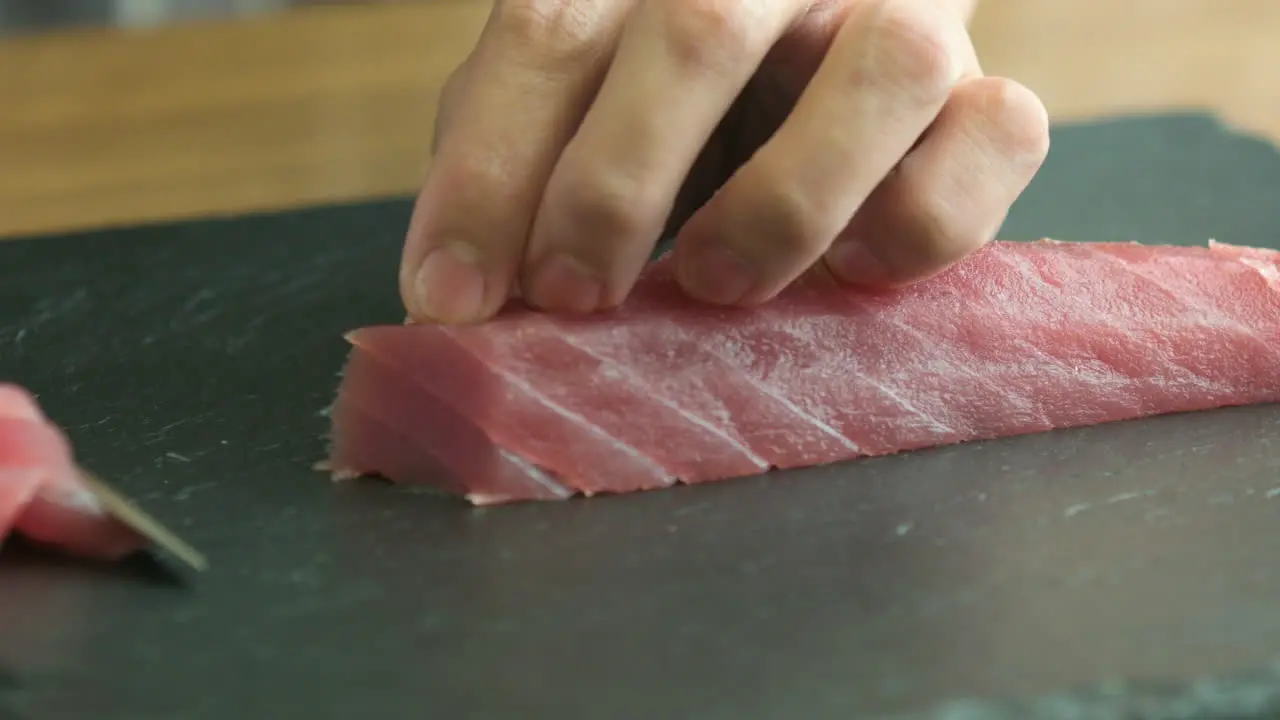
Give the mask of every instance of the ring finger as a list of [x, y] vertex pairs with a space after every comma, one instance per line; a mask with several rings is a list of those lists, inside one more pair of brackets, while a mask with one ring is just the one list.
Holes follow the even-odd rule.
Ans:
[[683, 228], [676, 242], [677, 271], [686, 292], [705, 301], [722, 304], [751, 304], [769, 299], [818, 260], [872, 192], [934, 121], [958, 79], [977, 65], [960, 14], [939, 11], [937, 0], [867, 0], [856, 5], [837, 34], [831, 49], [783, 126]]
[[920, 145], [899, 166], [898, 171], [878, 188], [824, 258], [834, 276], [853, 284], [876, 287], [891, 286], [919, 280], [936, 273], [982, 246], [995, 235], [1012, 205], [1042, 165], [1049, 148], [1048, 116], [1040, 100], [1028, 89], [1010, 80], [992, 77], [969, 80], [959, 86]]

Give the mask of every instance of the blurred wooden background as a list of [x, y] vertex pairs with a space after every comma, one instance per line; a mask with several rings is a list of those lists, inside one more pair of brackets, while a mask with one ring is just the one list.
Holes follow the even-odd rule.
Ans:
[[[0, 0], [0, 237], [412, 193], [425, 167], [436, 95], [443, 79], [472, 43], [489, 9], [483, 0], [348, 3], [320, 0]], [[1230, 122], [1280, 139], [1280, 3], [1270, 0], [984, 0], [972, 29], [988, 72], [1016, 77], [1038, 91], [1057, 120], [1156, 108], [1189, 107], [1214, 109]]]

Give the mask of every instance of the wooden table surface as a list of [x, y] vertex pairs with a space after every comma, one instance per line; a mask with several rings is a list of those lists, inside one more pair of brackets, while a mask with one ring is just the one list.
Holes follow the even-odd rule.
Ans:
[[[488, 11], [488, 1], [430, 0], [425, 2], [318, 7], [236, 21], [175, 26], [146, 31], [95, 30], [16, 39], [0, 45], [0, 237], [286, 207], [412, 193], [424, 169], [438, 87], [472, 44]], [[1038, 91], [1056, 119], [1156, 108], [1191, 107], [1214, 109], [1229, 121], [1280, 139], [1280, 43], [1280, 2], [1262, 0], [985, 0], [972, 27], [988, 73], [1014, 76]]]

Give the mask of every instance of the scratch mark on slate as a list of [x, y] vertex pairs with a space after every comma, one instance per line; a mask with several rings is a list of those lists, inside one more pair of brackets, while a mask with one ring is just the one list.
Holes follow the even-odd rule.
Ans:
[[1070, 506], [1063, 511], [1063, 516], [1067, 518], [1073, 517], [1089, 509], [1093, 506], [1088, 503], [1081, 503]]

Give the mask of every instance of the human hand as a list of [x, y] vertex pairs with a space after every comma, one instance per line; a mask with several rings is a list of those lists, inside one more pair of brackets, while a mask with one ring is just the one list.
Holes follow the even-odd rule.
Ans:
[[419, 321], [466, 322], [486, 319], [517, 293], [534, 307], [574, 313], [603, 309], [622, 302], [664, 231], [674, 231], [677, 274], [686, 293], [705, 302], [746, 305], [766, 301], [819, 261], [842, 281], [871, 286], [903, 284], [932, 275], [989, 241], [1046, 157], [1049, 121], [1038, 97], [1012, 80], [983, 76], [966, 28], [974, 0], [498, 0], [475, 50], [452, 75], [441, 97], [432, 165], [417, 201], [403, 253], [399, 286], [411, 318]]

